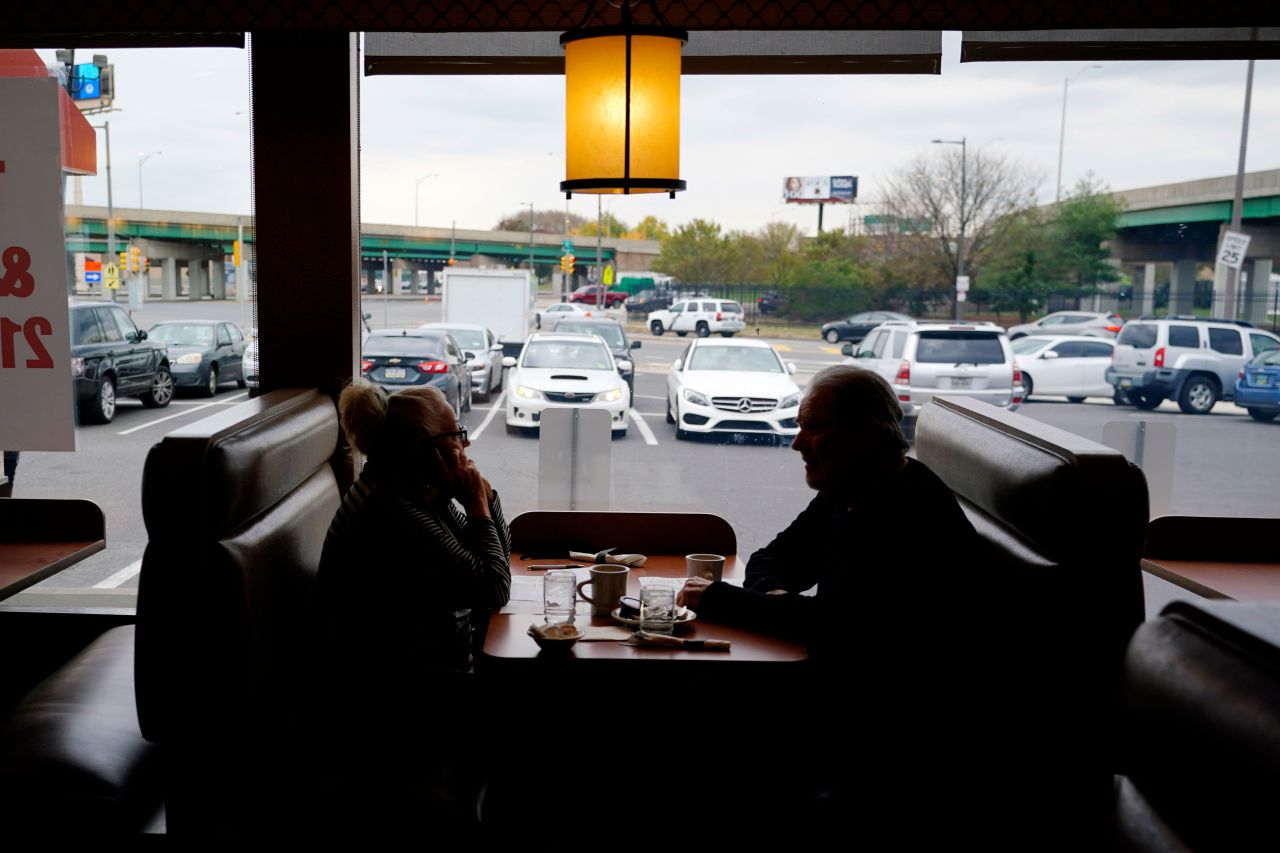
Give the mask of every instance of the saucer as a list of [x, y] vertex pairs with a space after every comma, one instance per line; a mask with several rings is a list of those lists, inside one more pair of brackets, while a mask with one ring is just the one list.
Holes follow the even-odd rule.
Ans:
[[[696, 614], [693, 610], [686, 608], [679, 608], [680, 611], [674, 624], [676, 629], [686, 626], [697, 618]], [[632, 628], [639, 628], [641, 623], [639, 617], [622, 617], [620, 608], [616, 608], [611, 612], [611, 617], [617, 622]]]

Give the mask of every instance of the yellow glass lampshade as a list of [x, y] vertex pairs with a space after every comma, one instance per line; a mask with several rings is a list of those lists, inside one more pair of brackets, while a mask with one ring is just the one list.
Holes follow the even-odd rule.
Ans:
[[569, 33], [562, 39], [566, 53], [566, 178], [560, 188], [567, 193], [620, 194], [664, 192], [673, 193], [685, 189], [685, 182], [679, 179], [679, 123], [682, 32], [621, 34], [618, 28], [601, 28], [599, 35]]

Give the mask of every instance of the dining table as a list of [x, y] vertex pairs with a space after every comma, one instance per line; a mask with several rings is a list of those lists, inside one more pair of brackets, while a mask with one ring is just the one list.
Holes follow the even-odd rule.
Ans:
[[1208, 598], [1258, 602], [1280, 601], [1280, 549], [1275, 543], [1280, 539], [1280, 518], [1237, 518], [1165, 516], [1151, 520], [1141, 566], [1144, 571], [1197, 596]]
[[105, 549], [105, 520], [101, 509], [91, 501], [79, 499], [2, 498], [0, 502], [0, 601], [5, 599], [64, 570], [91, 555]]

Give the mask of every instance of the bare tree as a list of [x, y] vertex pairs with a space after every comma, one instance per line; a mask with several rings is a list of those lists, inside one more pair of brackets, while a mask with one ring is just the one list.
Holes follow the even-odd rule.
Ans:
[[935, 151], [920, 154], [887, 178], [883, 193], [883, 211], [897, 227], [890, 251], [903, 256], [904, 267], [932, 273], [930, 281], [915, 282], [919, 285], [947, 288], [958, 274], [960, 245], [964, 245], [964, 269], [968, 275], [976, 275], [991, 243], [999, 240], [1013, 213], [1033, 206], [1036, 188], [1044, 179], [1038, 171], [1005, 155], [962, 147], [958, 150]]

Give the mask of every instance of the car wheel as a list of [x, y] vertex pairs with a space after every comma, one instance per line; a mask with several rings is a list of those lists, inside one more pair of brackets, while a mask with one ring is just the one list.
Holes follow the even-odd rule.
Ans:
[[1269, 422], [1276, 418], [1279, 413], [1275, 410], [1267, 410], [1254, 407], [1247, 408], [1249, 416], [1258, 422]]
[[1115, 389], [1113, 396], [1113, 403], [1118, 406], [1122, 406], [1133, 405], [1127, 393], [1119, 389]]
[[662, 336], [664, 332], [664, 329], [661, 321], [655, 320], [650, 323], [650, 331], [655, 336]]
[[114, 379], [107, 375], [100, 381], [98, 389], [88, 408], [84, 413], [84, 418], [88, 423], [107, 424], [113, 420], [117, 405], [117, 400]]
[[1182, 412], [1192, 414], [1204, 414], [1209, 412], [1217, 401], [1217, 388], [1215, 383], [1211, 378], [1201, 375], [1194, 375], [1185, 381], [1178, 398], [1178, 405]]
[[665, 418], [667, 424], [675, 424], [676, 420], [672, 413], [672, 408], [670, 398], [667, 398]]
[[1144, 392], [1134, 392], [1130, 397], [1137, 408], [1144, 410], [1155, 410], [1165, 398], [1161, 395]]
[[612, 440], [621, 440], [626, 439], [628, 435], [628, 430], [624, 429], [622, 430], [612, 430]]
[[1022, 375], [1022, 379], [1024, 390], [1024, 399], [1026, 399], [1033, 395], [1034, 383], [1031, 376], [1023, 370]]
[[159, 367], [155, 373], [149, 390], [140, 396], [143, 406], [150, 408], [162, 408], [168, 406], [174, 395], [174, 382], [170, 370], [165, 367]]
[[839, 342], [839, 334], [837, 330], [831, 329], [826, 332], [825, 337], [828, 343], [834, 344]]
[[506, 433], [509, 435], [519, 435], [523, 432], [522, 428], [516, 425], [509, 424], [505, 424]]
[[704, 321], [699, 321], [696, 326], [696, 332], [698, 337], [703, 338], [709, 337], [710, 333], [709, 325]]
[[676, 335], [679, 337], [684, 337], [688, 334], [687, 333], [686, 331], [676, 331]]
[[1067, 398], [1068, 402], [1077, 404], [1084, 403], [1086, 399], [1085, 397], [1077, 396], [1068, 396]]
[[219, 381], [217, 364], [210, 364], [208, 374], [208, 379], [206, 385], [202, 390], [203, 395], [207, 397], [212, 397], [216, 395]]
[[725, 338], [729, 338], [733, 337], [735, 333], [733, 332], [720, 332], [721, 336]]

